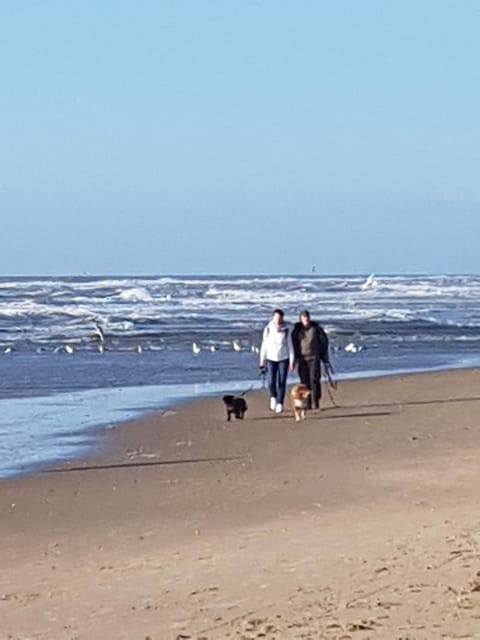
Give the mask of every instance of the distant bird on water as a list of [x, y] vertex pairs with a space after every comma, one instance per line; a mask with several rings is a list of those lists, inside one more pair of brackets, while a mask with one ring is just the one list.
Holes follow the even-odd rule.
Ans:
[[370, 274], [367, 279], [361, 286], [361, 290], [366, 290], [370, 288], [373, 288], [376, 284], [374, 274]]
[[241, 345], [239, 341], [237, 340], [233, 340], [232, 346], [233, 346], [234, 351], [239, 352], [241, 351]]
[[66, 345], [59, 346], [55, 348], [54, 353], [64, 352], [65, 353], [71, 355], [74, 353], [74, 349], [71, 345], [67, 344], [64, 344]]
[[97, 337], [99, 342], [102, 344], [106, 343], [105, 342], [105, 335], [103, 330], [99, 324], [95, 323], [94, 325], [95, 329], [93, 333], [93, 335]]
[[200, 353], [201, 349], [201, 347], [195, 342], [193, 342], [192, 346], [192, 350], [194, 355], [198, 355]]
[[359, 346], [356, 345], [352, 342], [351, 342], [345, 346], [345, 351], [351, 353], [355, 353], [359, 352], [363, 350], [363, 346], [359, 345]]
[[94, 330], [92, 335], [97, 339], [97, 349], [99, 353], [103, 354], [105, 349], [105, 336], [104, 332], [102, 328], [99, 324], [95, 322], [94, 325]]

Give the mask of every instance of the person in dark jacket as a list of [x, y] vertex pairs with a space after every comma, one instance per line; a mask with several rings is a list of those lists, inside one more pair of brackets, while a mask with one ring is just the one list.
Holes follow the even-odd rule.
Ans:
[[329, 345], [327, 335], [319, 323], [311, 320], [309, 311], [305, 310], [299, 314], [299, 321], [294, 326], [292, 334], [292, 339], [294, 350], [296, 363], [298, 363], [298, 372], [301, 383], [305, 384], [312, 392], [309, 398], [309, 408], [319, 409], [321, 394], [321, 365], [322, 361], [326, 372], [330, 366], [329, 357]]

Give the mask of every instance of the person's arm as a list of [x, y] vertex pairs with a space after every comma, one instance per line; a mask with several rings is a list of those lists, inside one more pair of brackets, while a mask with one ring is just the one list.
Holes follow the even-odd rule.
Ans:
[[262, 337], [262, 341], [260, 349], [259, 362], [259, 367], [261, 368], [265, 366], [265, 362], [267, 349], [268, 329], [268, 326], [264, 328]]
[[287, 343], [289, 358], [289, 367], [290, 371], [293, 371], [295, 367], [295, 353], [294, 346], [292, 338], [292, 331], [288, 329], [287, 336]]
[[319, 326], [319, 334], [320, 356], [321, 361], [323, 365], [324, 372], [329, 384], [333, 389], [337, 389], [337, 382], [333, 378], [334, 371], [329, 358], [329, 342], [328, 337], [326, 333], [323, 328]]
[[294, 355], [296, 362], [298, 359], [300, 350], [299, 345], [299, 328], [297, 324], [295, 324], [291, 333], [291, 337], [293, 346]]
[[329, 342], [328, 337], [326, 333], [322, 327], [318, 325], [317, 330], [317, 339], [318, 341], [319, 357], [326, 367], [330, 364], [329, 359]]

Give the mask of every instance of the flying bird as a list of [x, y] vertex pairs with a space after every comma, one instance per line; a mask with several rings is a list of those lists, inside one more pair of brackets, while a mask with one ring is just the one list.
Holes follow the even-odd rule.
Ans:
[[94, 327], [95, 325], [95, 330], [93, 331], [93, 335], [97, 337], [100, 344], [104, 344], [105, 342], [105, 335], [103, 330], [99, 324], [95, 322]]
[[376, 286], [376, 282], [375, 279], [374, 274], [370, 274], [367, 279], [361, 286], [361, 290], [366, 290], [375, 286]]

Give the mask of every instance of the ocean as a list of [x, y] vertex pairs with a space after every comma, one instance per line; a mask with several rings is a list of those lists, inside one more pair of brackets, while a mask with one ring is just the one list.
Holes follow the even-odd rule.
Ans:
[[201, 396], [260, 387], [258, 356], [262, 330], [275, 307], [283, 308], [287, 321], [296, 322], [299, 311], [305, 308], [325, 327], [330, 339], [332, 363], [339, 379], [480, 365], [480, 276], [458, 275], [311, 276], [288, 276], [48, 277], [0, 278], [0, 478], [23, 473], [87, 452], [95, 445], [95, 426], [111, 426], [141, 414]]

